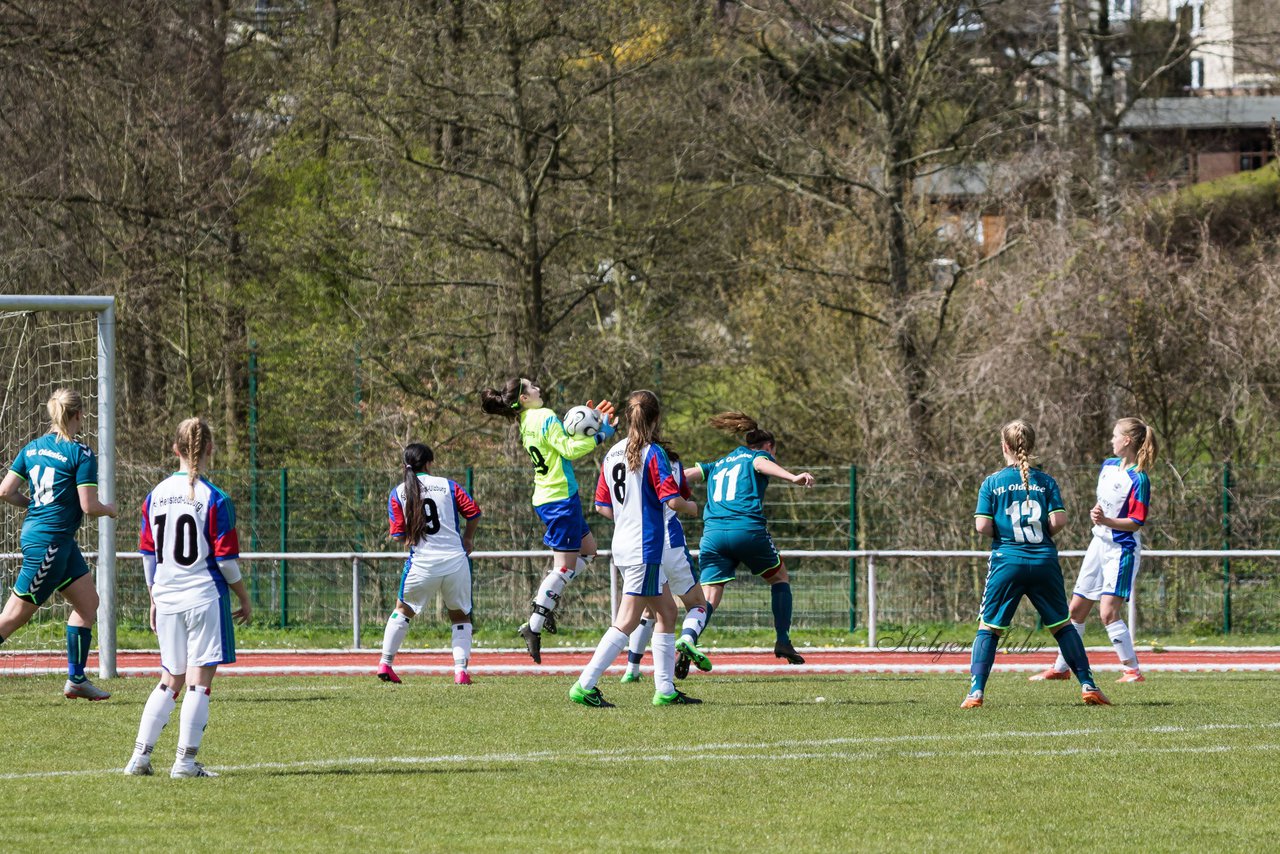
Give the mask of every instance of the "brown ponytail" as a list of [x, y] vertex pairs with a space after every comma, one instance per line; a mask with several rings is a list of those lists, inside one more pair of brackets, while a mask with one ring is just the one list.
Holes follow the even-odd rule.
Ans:
[[481, 404], [483, 411], [489, 414], [496, 415], [511, 419], [517, 418], [520, 411], [520, 396], [524, 390], [524, 380], [518, 377], [509, 379], [501, 389], [488, 388], [481, 390]]
[[648, 390], [637, 390], [630, 394], [626, 403], [626, 415], [628, 423], [628, 444], [626, 452], [626, 463], [629, 471], [638, 471], [642, 462], [642, 453], [646, 445], [659, 443], [660, 404], [655, 394]]
[[1015, 459], [1020, 473], [1024, 490], [1029, 493], [1029, 473], [1033, 459], [1032, 452], [1035, 446], [1036, 436], [1034, 429], [1029, 423], [1022, 419], [1018, 419], [1008, 423], [1002, 428], [1001, 435], [1004, 444]]
[[1118, 419], [1115, 425], [1123, 434], [1132, 440], [1136, 462], [1136, 470], [1140, 472], [1148, 471], [1155, 462], [1158, 452], [1158, 443], [1153, 429], [1140, 418], [1132, 417]]
[[202, 418], [194, 417], [183, 421], [178, 425], [175, 442], [178, 453], [187, 466], [191, 498], [195, 498], [195, 485], [201, 476], [200, 464], [206, 452], [212, 445], [213, 438], [211, 428]]
[[752, 449], [757, 450], [766, 444], [776, 442], [774, 435], [769, 431], [760, 429], [756, 421], [740, 411], [727, 411], [712, 417], [708, 423], [714, 428], [742, 438], [743, 444]]

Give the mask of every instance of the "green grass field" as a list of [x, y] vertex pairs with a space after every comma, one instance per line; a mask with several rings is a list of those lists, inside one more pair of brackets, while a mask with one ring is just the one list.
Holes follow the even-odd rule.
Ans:
[[[1271, 674], [1156, 675], [1144, 685], [1106, 685], [1115, 707], [1083, 707], [1074, 683], [1033, 684], [1016, 675], [993, 676], [984, 709], [960, 712], [964, 677], [904, 676], [694, 678], [684, 685], [704, 706], [653, 708], [651, 681], [622, 687], [610, 676], [601, 686], [618, 709], [590, 710], [567, 702], [568, 677], [482, 677], [468, 690], [434, 677], [409, 677], [402, 687], [349, 677], [267, 678], [227, 677], [216, 683], [201, 759], [223, 775], [206, 781], [124, 777], [119, 771], [127, 761], [151, 678], [113, 680], [111, 701], [91, 704], [61, 698], [62, 676], [0, 678], [0, 803], [5, 804], [0, 849], [10, 851], [167, 849], [502, 851], [509, 850], [1039, 850], [1088, 844], [1130, 851], [1268, 849], [1280, 831], [1280, 682]], [[156, 749], [156, 769], [166, 771], [176, 739], [177, 711]]]

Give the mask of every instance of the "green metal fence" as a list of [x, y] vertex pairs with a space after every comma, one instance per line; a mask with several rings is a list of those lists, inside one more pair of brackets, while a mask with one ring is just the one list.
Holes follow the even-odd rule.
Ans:
[[[977, 467], [891, 469], [844, 466], [811, 469], [818, 482], [811, 490], [771, 484], [766, 498], [773, 538], [780, 549], [983, 549], [971, 522], [977, 488], [987, 471]], [[242, 550], [290, 552], [387, 551], [397, 548], [386, 538], [386, 498], [394, 482], [388, 471], [353, 468], [338, 470], [289, 469], [217, 471], [212, 477], [236, 502]], [[1151, 549], [1275, 549], [1280, 541], [1280, 468], [1205, 464], [1178, 471], [1164, 465], [1153, 473], [1153, 507], [1144, 542]], [[1137, 586], [1143, 635], [1177, 630], [1204, 633], [1280, 631], [1280, 565], [1274, 560], [1163, 558], [1144, 561]], [[883, 629], [973, 620], [986, 571], [984, 559], [903, 558], [879, 565], [878, 609]], [[350, 625], [352, 606], [351, 566], [336, 561], [255, 561], [245, 568], [259, 619], [294, 627]], [[530, 479], [526, 468], [480, 467], [436, 471], [463, 483], [485, 510], [476, 548], [497, 551], [540, 548], [543, 529], [529, 504]], [[851, 629], [861, 621], [862, 560], [805, 558], [790, 560], [797, 628], [823, 626]], [[480, 560], [476, 562], [476, 621], [519, 621], [548, 564], [545, 559]], [[1055, 469], [1071, 521], [1057, 541], [1062, 550], [1086, 548], [1097, 468], [1093, 465]], [[598, 625], [608, 620], [608, 572], [594, 570], [572, 585], [562, 607], [568, 625]], [[771, 626], [767, 585], [741, 575], [715, 620], [720, 626]], [[401, 562], [387, 559], [362, 564], [361, 610], [376, 624], [394, 602]], [[144, 623], [147, 597], [138, 565], [124, 561], [119, 569], [120, 623]], [[118, 474], [121, 508], [136, 507], [165, 470], [122, 466]], [[134, 548], [137, 524], [126, 510], [119, 525], [119, 549]], [[612, 524], [597, 515], [589, 518], [600, 546], [607, 548]], [[577, 470], [586, 496], [595, 476], [589, 464]], [[701, 533], [700, 519], [686, 522], [687, 536], [695, 546]], [[1074, 581], [1079, 559], [1063, 558], [1065, 576]], [[0, 572], [11, 579], [17, 566], [1, 566]]]

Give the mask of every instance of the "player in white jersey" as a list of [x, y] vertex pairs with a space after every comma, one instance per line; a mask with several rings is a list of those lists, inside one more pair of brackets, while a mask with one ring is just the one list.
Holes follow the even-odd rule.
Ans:
[[[1099, 603], [1100, 617], [1124, 670], [1118, 682], [1126, 683], [1146, 681], [1139, 667], [1132, 636], [1124, 617], [1140, 565], [1142, 531], [1148, 515], [1150, 503], [1150, 481], [1147, 473], [1157, 457], [1157, 441], [1153, 430], [1141, 419], [1130, 417], [1115, 422], [1110, 444], [1115, 456], [1104, 461], [1099, 474], [1095, 505], [1090, 512], [1093, 536], [1083, 561], [1070, 604], [1071, 623], [1083, 639], [1086, 620], [1095, 601]], [[1066, 664], [1060, 655], [1052, 667], [1031, 677], [1033, 681], [1069, 678]]]
[[409, 551], [402, 573], [397, 603], [387, 622], [377, 676], [384, 682], [401, 683], [391, 665], [408, 632], [409, 621], [439, 593], [442, 597], [452, 625], [452, 644], [456, 685], [472, 685], [467, 668], [472, 648], [472, 576], [469, 556], [481, 511], [470, 495], [457, 482], [430, 474], [434, 453], [426, 444], [410, 443], [403, 453], [403, 481], [391, 491], [388, 501], [390, 536], [406, 543]]
[[[677, 658], [673, 675], [678, 679], [686, 679], [691, 663], [696, 663], [700, 670], [711, 671], [712, 662], [697, 646], [697, 641], [705, 626], [709, 611], [706, 598], [694, 575], [683, 527], [676, 512], [668, 506], [664, 506], [664, 524], [666, 531], [662, 567], [672, 593], [685, 606], [686, 615], [677, 644]], [[628, 665], [621, 679], [623, 684], [640, 681], [643, 655], [653, 635], [656, 615], [646, 609], [640, 623], [630, 635], [627, 648]], [[682, 498], [692, 501], [692, 494], [679, 463], [679, 455], [664, 445], [671, 467], [671, 473], [678, 486]], [[609, 519], [613, 514], [608, 484], [602, 480], [598, 485], [595, 500], [597, 511]]]
[[[181, 469], [156, 486], [143, 503], [139, 541], [151, 600], [150, 623], [158, 637], [161, 655], [161, 681], [145, 703], [133, 755], [125, 768], [125, 774], [151, 776], [151, 754], [163, 728], [167, 724], [185, 682], [188, 688], [182, 704], [176, 759], [169, 776], [176, 778], [218, 776], [195, 761], [209, 717], [210, 687], [219, 664], [235, 662], [233, 622], [248, 623], [252, 606], [238, 566], [239, 549], [234, 507], [228, 496], [200, 474], [211, 466], [214, 446], [211, 428], [200, 418], [190, 418], [180, 423], [173, 448]], [[235, 592], [239, 606], [232, 611], [229, 592]]]
[[664, 506], [686, 515], [696, 515], [697, 504], [681, 497], [668, 459], [659, 442], [660, 405], [656, 396], [645, 389], [630, 394], [624, 411], [629, 425], [627, 437], [606, 455], [597, 487], [597, 509], [610, 508], [615, 524], [611, 547], [613, 561], [622, 576], [623, 596], [613, 623], [599, 643], [591, 661], [569, 691], [569, 699], [586, 706], [610, 707], [597, 686], [600, 677], [627, 644], [629, 634], [637, 627], [647, 607], [656, 614], [656, 632], [653, 639], [655, 685], [654, 706], [701, 703], [677, 690], [674, 684], [676, 607], [662, 569], [667, 540]]

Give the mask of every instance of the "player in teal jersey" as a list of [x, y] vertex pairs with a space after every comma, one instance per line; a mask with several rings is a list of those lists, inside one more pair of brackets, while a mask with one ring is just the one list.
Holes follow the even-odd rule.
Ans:
[[[707, 496], [703, 515], [704, 530], [700, 544], [700, 581], [708, 603], [707, 622], [720, 605], [725, 585], [734, 578], [739, 563], [769, 583], [776, 636], [775, 656], [794, 664], [804, 664], [804, 659], [795, 650], [789, 635], [792, 616], [792, 594], [786, 568], [767, 530], [763, 501], [768, 479], [774, 477], [796, 485], [811, 487], [815, 478], [809, 473], [793, 474], [775, 462], [776, 440], [771, 432], [760, 429], [755, 420], [740, 412], [726, 412], [709, 419], [710, 426], [742, 437], [743, 445], [712, 463], [700, 463], [683, 471], [690, 483], [699, 479], [707, 481]], [[682, 661], [679, 666], [687, 673], [687, 665]]]
[[978, 631], [972, 649], [970, 690], [960, 708], [981, 707], [1001, 634], [1009, 628], [1023, 595], [1029, 598], [1080, 682], [1084, 703], [1091, 705], [1111, 704], [1096, 686], [1081, 638], [1070, 626], [1063, 579], [1053, 536], [1064, 528], [1067, 519], [1057, 484], [1051, 476], [1031, 465], [1036, 433], [1028, 422], [1016, 419], [1001, 428], [1002, 450], [1007, 467], [987, 477], [980, 488], [975, 515], [976, 532], [993, 539]]
[[586, 523], [571, 462], [588, 454], [614, 434], [613, 407], [607, 399], [597, 407], [589, 400], [586, 405], [598, 409], [604, 416], [601, 428], [595, 436], [581, 436], [568, 433], [556, 413], [543, 405], [540, 388], [528, 379], [512, 378], [500, 389], [486, 388], [482, 393], [482, 407], [486, 413], [502, 416], [517, 422], [522, 447], [531, 459], [534, 475], [533, 508], [546, 527], [544, 542], [554, 553], [552, 568], [542, 582], [533, 603], [530, 619], [518, 629], [534, 662], [540, 663], [541, 631], [556, 632], [554, 612], [565, 586], [597, 552], [595, 540]]
[[[53, 426], [50, 433], [29, 443], [20, 451], [0, 485], [0, 500], [27, 510], [21, 533], [23, 564], [11, 595], [0, 615], [0, 643], [27, 622], [55, 591], [73, 607], [67, 625], [68, 675], [63, 694], [68, 698], [107, 699], [111, 694], [91, 683], [83, 673], [91, 645], [91, 628], [96, 620], [99, 601], [90, 571], [74, 537], [84, 515], [116, 517], [115, 505], [102, 503], [98, 498], [96, 457], [90, 448], [74, 439], [83, 423], [83, 400], [75, 390], [56, 389], [46, 405]], [[22, 494], [23, 484], [30, 485], [30, 498]]]

